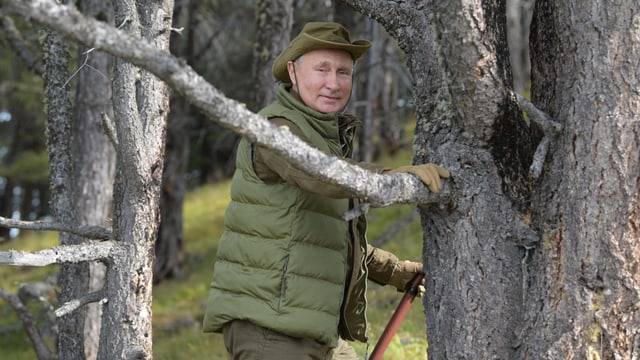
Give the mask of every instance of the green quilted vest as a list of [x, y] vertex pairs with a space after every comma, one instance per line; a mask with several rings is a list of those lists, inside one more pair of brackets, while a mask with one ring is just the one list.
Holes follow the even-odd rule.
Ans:
[[[239, 145], [231, 190], [231, 200], [225, 215], [225, 229], [220, 241], [204, 322], [204, 332], [219, 332], [226, 322], [236, 319], [248, 320], [256, 324], [291, 336], [311, 338], [326, 344], [336, 345], [347, 268], [348, 224], [342, 217], [349, 205], [349, 199], [333, 199], [316, 195], [287, 184], [267, 184], [261, 181], [253, 170], [250, 143], [243, 138]], [[313, 145], [328, 154], [342, 156], [336, 114], [321, 114], [305, 107], [281, 86], [277, 95], [277, 101], [260, 112], [264, 117], [284, 117], [295, 123]]]

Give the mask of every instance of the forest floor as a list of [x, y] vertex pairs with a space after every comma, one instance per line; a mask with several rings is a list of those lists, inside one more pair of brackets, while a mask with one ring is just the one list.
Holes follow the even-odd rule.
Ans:
[[[179, 275], [154, 286], [153, 293], [153, 355], [155, 360], [171, 360], [228, 359], [220, 334], [202, 333], [201, 326], [219, 238], [221, 233], [224, 211], [229, 201], [229, 191], [230, 181], [208, 185], [189, 191], [184, 207], [184, 234], [187, 257]], [[369, 225], [367, 237], [371, 244], [389, 236], [388, 232], [400, 220], [412, 219], [380, 247], [396, 254], [401, 259], [420, 261], [422, 250], [422, 232], [418, 215], [410, 217], [416, 206], [406, 205], [396, 205], [372, 210], [368, 213]], [[425, 315], [421, 301], [417, 298], [384, 355], [389, 359], [426, 359]], [[5, 301], [0, 300], [0, 359], [24, 360], [37, 358], [17, 317]], [[390, 287], [382, 287], [369, 282], [367, 315], [370, 325], [369, 336], [371, 343], [368, 350], [370, 354], [403, 294]], [[58, 270], [57, 266], [31, 268], [0, 266], [0, 287], [15, 293], [21, 283], [40, 281], [53, 277]], [[0, 244], [0, 252], [11, 249], [29, 251], [47, 248], [57, 244], [57, 234], [24, 232], [10, 243]], [[27, 306], [35, 315], [46, 334], [47, 312], [42, 304], [37, 301], [30, 301]], [[404, 153], [379, 161], [391, 167], [411, 163], [410, 154]], [[366, 344], [354, 343], [357, 352], [363, 359], [367, 349]], [[48, 341], [53, 344], [54, 338], [49, 336]]]

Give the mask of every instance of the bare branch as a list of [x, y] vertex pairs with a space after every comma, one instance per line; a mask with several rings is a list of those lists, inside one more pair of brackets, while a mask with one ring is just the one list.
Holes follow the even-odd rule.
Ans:
[[512, 95], [515, 96], [517, 103], [521, 110], [526, 112], [532, 120], [538, 124], [543, 130], [547, 134], [552, 133], [556, 133], [560, 132], [564, 128], [561, 124], [552, 119], [548, 114], [539, 109], [532, 103], [528, 100], [519, 94], [512, 91]]
[[164, 81], [207, 115], [212, 121], [218, 121], [224, 126], [256, 143], [273, 149], [306, 172], [324, 181], [339, 185], [352, 190], [354, 194], [368, 202], [373, 206], [385, 206], [397, 203], [413, 203], [426, 204], [447, 201], [451, 194], [448, 183], [444, 185], [444, 190], [437, 194], [433, 194], [413, 175], [405, 174], [377, 175], [335, 157], [331, 157], [312, 147], [290, 133], [279, 129], [262, 117], [248, 111], [244, 105], [227, 98], [184, 62], [131, 34], [125, 33], [103, 23], [84, 16], [72, 7], [59, 5], [55, 0], [1, 0], [4, 11], [13, 12], [52, 28], [74, 40], [121, 58], [154, 74]]
[[83, 54], [85, 57], [82, 64], [76, 70], [67, 80], [62, 86], [63, 87], [64, 87], [75, 78], [80, 71], [85, 67], [87, 67], [92, 70], [97, 72], [99, 74], [106, 79], [108, 79], [106, 75], [92, 66], [88, 64], [89, 58], [90, 53], [96, 50], [92, 48], [85, 51]]
[[76, 263], [86, 261], [108, 260], [114, 256], [114, 252], [121, 250], [125, 245], [123, 243], [108, 241], [110, 242], [91, 242], [75, 245], [63, 245], [39, 251], [33, 252], [14, 251], [0, 252], [0, 265], [29, 266], [45, 266], [53, 264], [70, 263]]
[[7, 301], [17, 314], [25, 330], [35, 349], [38, 359], [54, 359], [53, 354], [46, 345], [37, 327], [36, 321], [17, 295], [8, 292], [2, 288], [0, 288], [0, 296]]
[[25, 221], [10, 219], [11, 218], [0, 217], [0, 227], [15, 228], [24, 230], [47, 231], [55, 231], [64, 232], [80, 236], [88, 239], [99, 240], [112, 240], [113, 233], [109, 230], [98, 226], [73, 226], [52, 221]]
[[110, 140], [113, 146], [117, 149], [119, 145], [117, 135], [117, 131], [113, 122], [105, 112], [102, 112], [101, 115], [102, 123], [106, 134]]
[[100, 290], [87, 294], [79, 299], [75, 299], [65, 303], [54, 312], [56, 317], [61, 317], [66, 315], [85, 305], [90, 303], [99, 302], [103, 304], [107, 302], [106, 293], [104, 290]]
[[554, 120], [547, 114], [538, 108], [528, 100], [519, 94], [511, 90], [511, 95], [515, 97], [517, 103], [520, 109], [528, 114], [531, 120], [537, 124], [542, 128], [544, 135], [535, 152], [532, 163], [529, 169], [529, 173], [533, 180], [538, 179], [541, 174], [545, 159], [548, 152], [552, 137], [555, 137], [563, 129], [562, 125]]
[[530, 176], [534, 179], [538, 179], [541, 174], [545, 159], [549, 149], [550, 142], [551, 136], [545, 135], [542, 139], [538, 145], [534, 154], [532, 164], [530, 165], [529, 172]]

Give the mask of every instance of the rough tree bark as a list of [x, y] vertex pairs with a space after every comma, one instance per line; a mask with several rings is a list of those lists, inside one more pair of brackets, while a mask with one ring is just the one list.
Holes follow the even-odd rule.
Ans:
[[[72, 105], [70, 87], [71, 74], [68, 70], [70, 57], [67, 43], [63, 36], [48, 30], [43, 45], [45, 92], [47, 111], [47, 142], [49, 150], [50, 166], [51, 209], [53, 216], [61, 222], [71, 224], [77, 224], [77, 213], [74, 206], [75, 182], [73, 178], [75, 168], [72, 158], [72, 144], [73, 140], [72, 125]], [[57, 346], [59, 357], [66, 359], [84, 359], [84, 313], [74, 312], [59, 320]], [[84, 263], [66, 263], [60, 267], [59, 284], [62, 290], [57, 299], [62, 303], [81, 297], [87, 290], [89, 274], [88, 265]], [[78, 244], [83, 240], [76, 235], [62, 232], [59, 237], [60, 245], [71, 245]]]
[[[104, 306], [102, 330], [106, 336], [101, 336], [98, 359], [126, 359], [151, 358], [152, 350], [151, 304], [153, 255], [159, 217], [159, 203], [165, 140], [166, 123], [169, 107], [168, 87], [150, 73], [118, 59], [116, 63], [113, 85], [114, 117], [118, 139], [114, 199], [113, 233], [115, 238], [130, 248], [124, 258], [115, 259], [107, 265], [106, 285], [109, 302]], [[114, 7], [116, 23], [130, 36], [147, 39], [153, 48], [168, 52], [174, 1], [138, 1], [134, 3], [117, 0]]]
[[383, 24], [389, 33], [396, 38], [407, 56], [407, 63], [415, 79], [414, 92], [417, 121], [414, 147], [416, 163], [436, 162], [452, 171], [456, 198], [450, 203], [421, 210], [424, 232], [424, 260], [427, 279], [426, 306], [430, 359], [474, 359], [495, 358], [512, 359], [517, 336], [515, 331], [522, 322], [522, 287], [521, 264], [529, 238], [535, 238], [535, 234], [526, 226], [524, 212], [529, 196], [528, 171], [535, 149], [533, 145], [536, 132], [527, 127], [510, 92], [511, 81], [506, 38], [504, 1], [476, 3], [419, 1], [420, 6], [384, 2], [348, 1]]
[[552, 145], [544, 176], [533, 199], [534, 224], [542, 235], [542, 244], [531, 253], [528, 269], [530, 285], [526, 302], [526, 319], [521, 350], [521, 358], [568, 359], [609, 359], [632, 360], [640, 358], [640, 92], [640, 4], [633, 0], [616, 1], [615, 5], [595, 0], [573, 0], [558, 2], [536, 1], [532, 32], [532, 100], [563, 124], [566, 129]]
[[[543, 138], [534, 123], [525, 123], [514, 103], [527, 104], [510, 93], [511, 76], [506, 47], [504, 1], [465, 2], [461, 1], [436, 2], [422, 1], [411, 5], [353, 0], [349, 2], [382, 23], [406, 51], [409, 66], [415, 78], [415, 92], [418, 121], [415, 140], [416, 162], [439, 162], [452, 170], [456, 197], [451, 204], [422, 210], [427, 281], [426, 306], [430, 357], [439, 359], [600, 358], [636, 359], [640, 356], [638, 255], [640, 245], [639, 230], [638, 92], [638, 3], [623, 0], [614, 10], [598, 1], [570, 1], [559, 5], [546, 0], [537, 2], [535, 55], [533, 99], [565, 126], [558, 136], [553, 133], [562, 127], [540, 119], [538, 126], [544, 130]], [[552, 144], [552, 155], [544, 168], [545, 148]]]

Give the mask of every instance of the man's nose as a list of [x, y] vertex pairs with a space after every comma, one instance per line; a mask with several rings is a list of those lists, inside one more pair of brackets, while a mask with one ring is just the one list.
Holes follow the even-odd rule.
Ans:
[[338, 77], [338, 76], [337, 72], [330, 72], [326, 80], [326, 82], [325, 86], [330, 89], [335, 89], [339, 88]]

